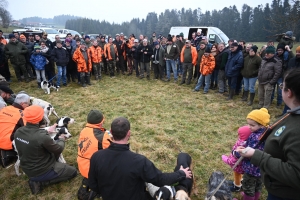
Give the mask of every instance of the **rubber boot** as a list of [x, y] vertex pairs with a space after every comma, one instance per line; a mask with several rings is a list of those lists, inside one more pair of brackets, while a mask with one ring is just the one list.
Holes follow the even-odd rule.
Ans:
[[247, 101], [248, 99], [249, 91], [245, 91], [243, 92], [242, 101]]
[[244, 193], [243, 200], [254, 200], [255, 198], [256, 197], [251, 197], [245, 194]]
[[86, 76], [86, 81], [88, 85], [92, 85], [90, 81], [90, 76]]
[[40, 87], [41, 89], [41, 82], [39, 82], [37, 84], [39, 89]]
[[255, 195], [254, 200], [259, 200], [260, 195], [261, 193], [260, 192], [256, 192]]
[[232, 187], [231, 185], [230, 188], [231, 192], [236, 192], [240, 191], [241, 187], [242, 186], [236, 186], [234, 183]]
[[233, 97], [235, 93], [235, 90], [234, 89], [230, 89], [228, 98], [225, 100], [233, 100]]
[[247, 104], [249, 106], [251, 106], [253, 103], [255, 95], [255, 93], [250, 93], [250, 98]]

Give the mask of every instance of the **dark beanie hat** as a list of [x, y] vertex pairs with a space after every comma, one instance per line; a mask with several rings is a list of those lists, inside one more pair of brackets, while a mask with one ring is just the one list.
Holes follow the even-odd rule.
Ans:
[[266, 48], [266, 53], [269, 54], [267, 53], [275, 54], [275, 47], [271, 46], [269, 46]]
[[171, 41], [172, 42], [173, 41], [171, 36], [168, 36], [168, 37], [167, 41]]
[[211, 48], [207, 47], [206, 49], [205, 47], [205, 53], [211, 53]]
[[258, 47], [255, 45], [253, 45], [250, 49], [254, 51], [256, 53], [257, 53]]
[[277, 49], [277, 50], [280, 49], [285, 50], [285, 45], [283, 44], [278, 44]]
[[98, 110], [91, 110], [88, 115], [87, 118], [87, 122], [91, 124], [98, 124], [102, 122], [104, 117], [103, 118], [103, 114]]

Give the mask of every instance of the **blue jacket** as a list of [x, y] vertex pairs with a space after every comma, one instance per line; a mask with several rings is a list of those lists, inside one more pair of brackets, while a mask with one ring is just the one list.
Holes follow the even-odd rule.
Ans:
[[37, 70], [45, 70], [46, 60], [46, 58], [40, 53], [33, 53], [31, 56], [30, 61], [34, 67], [36, 71]]
[[244, 60], [243, 57], [242, 51], [238, 51], [229, 53], [227, 62], [225, 68], [225, 72], [227, 77], [235, 77], [239, 76], [240, 72], [241, 68], [242, 70]]

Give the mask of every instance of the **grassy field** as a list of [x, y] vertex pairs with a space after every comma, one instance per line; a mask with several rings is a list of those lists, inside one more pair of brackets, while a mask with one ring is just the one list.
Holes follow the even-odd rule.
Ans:
[[[160, 169], [165, 172], [171, 172], [176, 164], [176, 158], [179, 151], [187, 152], [192, 156], [194, 163], [194, 172], [199, 192], [199, 196], [192, 196], [192, 200], [203, 200], [206, 193], [208, 180], [213, 171], [218, 170], [232, 177], [230, 168], [222, 162], [221, 155], [230, 153], [231, 149], [237, 138], [237, 129], [246, 124], [246, 115], [253, 109], [240, 100], [240, 96], [235, 96], [234, 101], [225, 101], [225, 97], [215, 93], [212, 89], [206, 95], [201, 92], [193, 93], [194, 84], [181, 86], [172, 82], [167, 83], [155, 80], [138, 79], [134, 76], [127, 76], [119, 75], [114, 80], [106, 76], [99, 82], [93, 81], [93, 85], [86, 88], [81, 87], [75, 83], [71, 83], [66, 87], [62, 87], [59, 92], [52, 91], [50, 95], [45, 94], [42, 89], [38, 89], [35, 81], [28, 83], [17, 83], [14, 75], [11, 87], [16, 93], [22, 90], [26, 91], [29, 95], [51, 102], [60, 116], [66, 115], [76, 119], [76, 123], [70, 126], [69, 130], [73, 136], [66, 144], [63, 154], [68, 164], [77, 167], [77, 143], [78, 135], [85, 125], [87, 115], [91, 109], [98, 109], [102, 111], [105, 117], [104, 127], [109, 128], [113, 119], [119, 116], [127, 117], [131, 123], [131, 150], [147, 156]], [[0, 168], [0, 189], [1, 199], [77, 199], [76, 195], [82, 179], [80, 175], [70, 181], [46, 187], [38, 196], [31, 195], [28, 185], [28, 178], [25, 174], [17, 178], [13, 167], [6, 169]], [[274, 116], [282, 112], [282, 108], [276, 109], [276, 102], [273, 102], [269, 110], [271, 117], [271, 122], [275, 120]], [[50, 119], [54, 123], [56, 118], [52, 115]], [[266, 191], [260, 199], [265, 199]], [[241, 194], [234, 195], [239, 198]]]

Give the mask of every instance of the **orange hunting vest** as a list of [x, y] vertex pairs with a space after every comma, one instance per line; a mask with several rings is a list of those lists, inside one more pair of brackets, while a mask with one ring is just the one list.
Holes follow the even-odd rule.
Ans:
[[[81, 131], [78, 141], [78, 158], [77, 156], [78, 167], [81, 174], [83, 176], [88, 179], [88, 174], [90, 166], [90, 159], [94, 153], [98, 151], [98, 142], [99, 142], [95, 136], [94, 135], [93, 128], [95, 128], [99, 129], [99, 126], [92, 124], [87, 123], [86, 127]], [[105, 131], [102, 127], [101, 131], [105, 132], [104, 133], [102, 141], [102, 149], [104, 149], [108, 148], [110, 144], [109, 140], [112, 140], [112, 137], [109, 131]]]
[[15, 127], [22, 116], [22, 110], [17, 108], [13, 106], [8, 106], [1, 109], [0, 114], [0, 149], [7, 150], [11, 150], [13, 149], [12, 142], [10, 138], [12, 133], [15, 128]]

